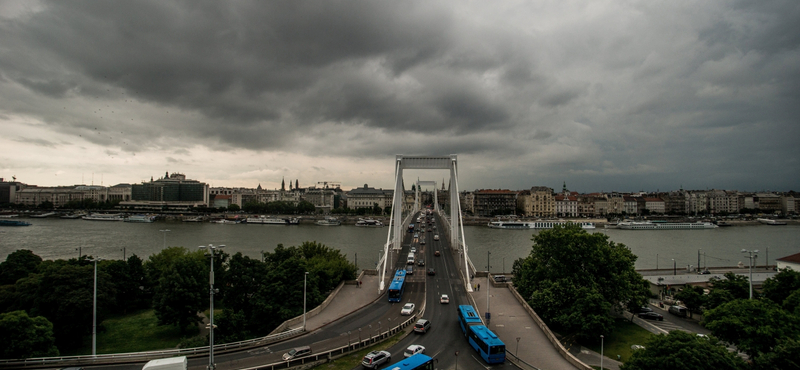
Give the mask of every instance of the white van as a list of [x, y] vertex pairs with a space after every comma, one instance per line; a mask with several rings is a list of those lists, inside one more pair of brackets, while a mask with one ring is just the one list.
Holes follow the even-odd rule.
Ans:
[[415, 263], [415, 258], [413, 253], [409, 253], [408, 257], [407, 258], [407, 264], [412, 265]]
[[188, 363], [186, 356], [181, 356], [179, 357], [167, 358], [152, 360], [148, 362], [143, 366], [142, 370], [186, 370]]

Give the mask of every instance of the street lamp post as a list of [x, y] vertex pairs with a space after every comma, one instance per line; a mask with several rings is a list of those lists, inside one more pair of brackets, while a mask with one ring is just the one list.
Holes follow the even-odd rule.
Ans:
[[103, 259], [96, 258], [89, 261], [94, 262], [94, 278], [93, 301], [93, 312], [92, 345], [92, 356], [95, 357], [96, 355], [96, 324], [97, 292], [97, 263]]
[[749, 299], [753, 299], [753, 288], [752, 277], [753, 259], [757, 257], [757, 252], [758, 254], [759, 250], [750, 250], [742, 249], [741, 252], [744, 253], [748, 253], [749, 255]]
[[225, 245], [214, 246], [210, 244], [207, 246], [199, 246], [199, 248], [207, 249], [207, 254], [210, 258], [210, 270], [209, 281], [210, 287], [209, 291], [210, 299], [209, 333], [209, 362], [208, 369], [211, 370], [215, 369], [214, 358], [213, 360], [214, 336], [214, 296], [215, 292], [214, 285], [214, 257], [217, 251], [217, 249], [225, 247]]
[[486, 285], [487, 295], [487, 308], [486, 312], [487, 316], [487, 320], [488, 322], [490, 316], [489, 315], [490, 310], [489, 307], [489, 300], [490, 294], [489, 296], [490, 276], [490, 256], [491, 252], [487, 250], [487, 281]]
[[163, 229], [165, 230], [158, 230], [163, 233], [163, 244], [162, 249], [165, 249], [166, 247], [166, 233], [172, 231], [168, 229]]
[[673, 271], [674, 269], [673, 275], [676, 275], [676, 260], [674, 259], [672, 259], [673, 263]]
[[603, 370], [603, 366], [604, 348], [604, 336], [602, 335], [600, 336], [601, 340], [601, 352], [600, 365], [600, 369]]
[[306, 329], [306, 297], [307, 277], [309, 273], [307, 270], [304, 274], [304, 291], [303, 298], [304, 302], [303, 311], [303, 331], [307, 330]]
[[518, 358], [519, 358], [518, 355], [518, 348], [521, 337], [516, 337], [516, 349], [514, 355]]

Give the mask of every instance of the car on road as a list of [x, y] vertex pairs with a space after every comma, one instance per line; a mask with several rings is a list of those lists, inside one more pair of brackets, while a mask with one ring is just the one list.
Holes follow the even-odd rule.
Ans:
[[419, 242], [420, 245], [425, 245], [425, 239], [421, 239]]
[[410, 252], [412, 253], [416, 253], [416, 251], [417, 251], [415, 247], [411, 247]]
[[653, 312], [653, 309], [649, 307], [645, 306], [641, 306], [643, 307], [638, 308], [636, 312], [637, 313], [649, 312]]
[[414, 236], [414, 238], [419, 238], [419, 234], [417, 233], [415, 233]]
[[301, 347], [297, 347], [290, 350], [287, 353], [283, 354], [282, 358], [285, 362], [296, 358], [307, 356], [311, 354], [311, 350], [309, 346], [303, 346]]
[[413, 275], [413, 265], [407, 265], [406, 268], [406, 275]]
[[663, 321], [663, 315], [653, 312], [641, 312], [637, 314], [639, 318], [646, 319], [654, 320]]
[[404, 351], [404, 357], [410, 357], [416, 354], [420, 353], [424, 353], [425, 349], [425, 347], [420, 345], [412, 344]]
[[448, 295], [446, 294], [442, 294], [440, 298], [440, 303], [443, 304], [449, 304], [450, 300]]
[[401, 310], [401, 315], [411, 315], [413, 312], [415, 307], [414, 303], [406, 303]]
[[440, 257], [440, 251], [436, 250], [438, 251], [435, 251], [434, 255], [438, 257], [439, 255]]
[[430, 321], [425, 319], [420, 319], [415, 323], [414, 328], [414, 332], [423, 334], [430, 330], [431, 326]]
[[425, 263], [423, 259], [419, 259], [417, 262], [417, 265], [420, 266], [425, 266]]
[[431, 276], [437, 275], [436, 274], [435, 270], [434, 268], [430, 268], [427, 270], [427, 274]]
[[391, 354], [386, 351], [371, 351], [363, 358], [362, 362], [362, 366], [366, 368], [376, 369], [382, 364], [387, 363], [391, 361]]
[[434, 235], [434, 240], [436, 241], [440, 240], [439, 235], [437, 234]]

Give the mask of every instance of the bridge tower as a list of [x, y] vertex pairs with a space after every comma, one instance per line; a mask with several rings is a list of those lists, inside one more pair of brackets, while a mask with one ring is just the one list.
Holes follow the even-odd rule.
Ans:
[[[382, 259], [383, 266], [380, 273], [380, 282], [379, 291], [383, 292], [385, 288], [385, 275], [387, 270], [388, 256], [391, 251], [399, 251], [402, 247], [402, 236], [414, 213], [409, 213], [403, 220], [403, 201], [405, 197], [403, 181], [403, 170], [408, 169], [445, 169], [450, 171], [449, 189], [450, 201], [449, 236], [451, 248], [457, 248], [461, 252], [459, 264], [463, 263], [462, 271], [467, 291], [472, 291], [469, 281], [469, 268], [468, 249], [464, 240], [462, 217], [460, 206], [458, 183], [457, 155], [453, 154], [447, 157], [425, 156], [412, 156], [396, 155], [395, 166], [395, 182], [392, 206], [392, 214], [389, 224], [389, 229]], [[419, 210], [419, 197], [416, 199], [414, 209]]]

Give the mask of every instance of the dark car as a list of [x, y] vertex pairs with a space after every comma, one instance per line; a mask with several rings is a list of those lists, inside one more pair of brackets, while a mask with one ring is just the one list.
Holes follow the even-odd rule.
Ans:
[[663, 316], [660, 314], [653, 312], [640, 312], [638, 315], [639, 318], [646, 319], [654, 320], [663, 321]]
[[432, 276], [436, 274], [435, 270], [433, 268], [429, 268], [427, 272], [427, 274]]
[[425, 266], [425, 264], [424, 260], [420, 259], [417, 261], [417, 265], [420, 266]]
[[646, 306], [642, 306], [636, 310], [636, 313], [653, 312], [653, 309], [651, 308]]

